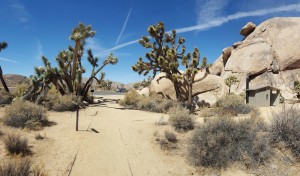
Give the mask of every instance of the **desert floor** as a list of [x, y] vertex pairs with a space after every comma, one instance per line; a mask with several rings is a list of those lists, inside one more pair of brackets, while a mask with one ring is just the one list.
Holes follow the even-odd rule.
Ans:
[[[33, 131], [14, 129], [0, 125], [2, 132], [7, 133], [11, 131], [18, 131], [23, 136], [27, 138], [31, 147], [32, 154], [29, 158], [37, 165], [43, 166], [49, 175], [104, 176], [141, 176], [148, 175], [152, 176], [179, 175], [257, 175], [257, 172], [248, 171], [237, 166], [232, 167], [222, 171], [212, 171], [208, 169], [195, 168], [189, 164], [185, 157], [186, 148], [184, 140], [188, 139], [190, 133], [176, 133], [180, 141], [176, 149], [169, 151], [161, 150], [160, 146], [156, 140], [166, 130], [174, 131], [169, 125], [161, 126], [154, 124], [161, 120], [167, 121], [167, 114], [154, 113], [125, 109], [118, 105], [115, 100], [122, 98], [122, 95], [113, 96], [109, 95], [104, 97], [107, 101], [99, 105], [91, 106], [84, 110], [80, 110], [79, 131], [75, 132], [75, 112], [69, 112], [60, 113], [56, 112], [49, 112], [49, 120], [56, 124], [38, 131]], [[293, 176], [299, 170], [297, 166], [286, 165], [286, 168], [282, 163], [272, 170], [278, 170], [277, 174], [281, 175], [279, 170], [284, 169], [283, 173], [288, 173]], [[6, 154], [3, 143], [0, 135], [0, 157], [2, 161], [9, 160], [13, 157]], [[44, 140], [35, 140], [36, 133], [46, 137]], [[5, 108], [0, 108], [0, 119], [3, 115], [3, 112]], [[267, 116], [270, 110], [265, 110]], [[198, 118], [199, 123], [204, 119]], [[261, 173], [265, 173], [264, 169]]]

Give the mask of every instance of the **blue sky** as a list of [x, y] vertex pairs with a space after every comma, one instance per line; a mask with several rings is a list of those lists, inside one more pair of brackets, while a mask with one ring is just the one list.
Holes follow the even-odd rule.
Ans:
[[[300, 16], [300, 0], [294, 0], [181, 0], [103, 0], [99, 1], [93, 0], [80, 1], [76, 0], [42, 0], [38, 1], [28, 0], [0, 0], [0, 41], [6, 41], [9, 46], [0, 53], [0, 63], [5, 74], [19, 74], [27, 76], [34, 74], [33, 67], [42, 65], [40, 57], [44, 54], [55, 66], [55, 58], [58, 52], [74, 44], [69, 39], [72, 30], [80, 21], [87, 25], [91, 24], [96, 32], [95, 37], [87, 41], [86, 48], [93, 49], [94, 54], [100, 57], [100, 61], [112, 51], [119, 59], [119, 64], [105, 67], [106, 78], [115, 81], [126, 83], [142, 80], [143, 77], [132, 71], [131, 67], [137, 60], [139, 56], [144, 56], [146, 50], [135, 41], [147, 33], [148, 26], [163, 21], [167, 30], [177, 29], [181, 36], [186, 38], [187, 51], [192, 51], [195, 47], [199, 48], [202, 57], [206, 56], [211, 64], [221, 53], [223, 48], [243, 39], [239, 34], [240, 28], [250, 21], [258, 24], [272, 17]], [[88, 65], [85, 56], [82, 60], [84, 64]], [[87, 67], [87, 74], [89, 74], [89, 67]]]

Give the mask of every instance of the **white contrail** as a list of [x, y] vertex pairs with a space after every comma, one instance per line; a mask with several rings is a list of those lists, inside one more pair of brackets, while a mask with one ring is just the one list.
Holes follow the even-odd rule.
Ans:
[[13, 63], [20, 63], [20, 62], [13, 60], [4, 58], [0, 58], [1, 61]]
[[[269, 14], [281, 12], [289, 12], [293, 11], [300, 12], [300, 3], [296, 4], [293, 4], [281, 6], [273, 8], [257, 10], [256, 11], [244, 12], [238, 12], [234, 14], [224, 17], [218, 18], [207, 23], [193, 26], [175, 29], [177, 33], [184, 33], [194, 31], [201, 31], [209, 29], [214, 27], [221, 26], [221, 25], [230, 21], [239, 19], [247, 17], [262, 16]], [[107, 50], [108, 51], [110, 52], [133, 44], [138, 43], [139, 40], [132, 40], [134, 41], [127, 42], [116, 46]], [[172, 31], [168, 31], [168, 33], [170, 32]]]
[[264, 9], [255, 11], [247, 12], [240, 12], [224, 17], [219, 18], [211, 21], [207, 23], [193, 26], [183, 28], [175, 29], [177, 33], [183, 33], [193, 31], [201, 31], [206, 30], [213, 27], [221, 26], [221, 25], [230, 21], [239, 19], [241, 18], [259, 16], [263, 16], [269, 14], [281, 12], [296, 11], [300, 11], [300, 3], [296, 4], [292, 4], [284, 6], [276, 7], [277, 8]]
[[130, 18], [133, 7], [131, 7], [128, 13], [125, 21], [122, 28], [120, 33], [116, 41], [115, 46], [118, 44], [121, 38], [122, 37], [127, 25], [129, 18]]

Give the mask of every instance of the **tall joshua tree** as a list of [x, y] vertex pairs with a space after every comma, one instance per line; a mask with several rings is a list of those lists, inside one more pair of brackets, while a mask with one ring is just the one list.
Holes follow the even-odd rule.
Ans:
[[[42, 57], [43, 62], [44, 66], [39, 68], [35, 67], [36, 74], [32, 79], [32, 85], [30, 91], [25, 95], [25, 99], [31, 99], [35, 100], [38, 97], [43, 97], [48, 90], [49, 85], [53, 84], [56, 88], [62, 95], [67, 94], [72, 94], [82, 98], [83, 99], [87, 99], [88, 90], [89, 90], [94, 80], [99, 81], [96, 76], [106, 65], [111, 64], [116, 64], [119, 60], [111, 54], [104, 60], [99, 67], [99, 58], [94, 56], [90, 49], [87, 50], [87, 59], [92, 66], [92, 71], [90, 76], [85, 84], [82, 84], [82, 74], [85, 73], [85, 69], [81, 63], [81, 59], [83, 55], [84, 49], [85, 40], [89, 37], [93, 37], [95, 35], [95, 31], [93, 31], [91, 26], [86, 26], [80, 22], [79, 26], [74, 29], [70, 38], [70, 39], [75, 41], [74, 47], [69, 46], [67, 50], [60, 51], [56, 59], [59, 67], [52, 67], [49, 61], [46, 57]], [[104, 77], [99, 77], [102, 79]], [[35, 94], [39, 94], [36, 96]]]
[[[3, 77], [3, 72], [0, 64], [0, 79], [3, 86], [6, 92], [9, 92], [9, 90]], [[7, 47], [7, 43], [5, 42], [1, 42], [0, 45], [0, 52]]]
[[176, 32], [174, 29], [171, 34], [166, 33], [165, 30], [164, 23], [161, 22], [156, 25], [153, 25], [148, 28], [148, 32], [150, 35], [150, 39], [144, 35], [138, 42], [144, 47], [152, 50], [146, 54], [146, 61], [140, 57], [137, 63], [132, 67], [133, 71], [137, 72], [140, 74], [147, 75], [151, 70], [153, 74], [153, 78], [158, 72], [163, 72], [167, 75], [163, 76], [168, 79], [173, 83], [176, 94], [176, 99], [181, 102], [182, 98], [179, 83], [179, 78], [182, 76], [178, 69], [179, 65], [179, 59], [183, 57], [185, 52], [185, 48], [183, 45], [186, 39], [179, 37], [177, 38]]
[[[192, 89], [194, 83], [203, 80], [207, 76], [208, 72], [206, 72], [202, 78], [196, 79], [195, 78], [196, 73], [200, 70], [206, 68], [206, 57], [203, 61], [201, 67], [197, 67], [199, 66], [200, 55], [199, 50], [195, 47], [193, 54], [187, 53], [186, 55], [185, 39], [181, 37], [177, 37], [176, 31], [172, 30], [170, 33], [166, 33], [165, 30], [164, 23], [161, 22], [156, 25], [150, 26], [148, 30], [150, 37], [143, 36], [139, 42], [142, 46], [152, 50], [146, 54], [146, 60], [144, 60], [140, 57], [137, 63], [132, 67], [133, 71], [146, 75], [152, 70], [153, 77], [159, 72], [163, 72], [167, 75], [163, 76], [168, 79], [173, 83], [176, 94], [176, 99], [179, 101], [186, 101], [182, 95], [182, 88], [179, 80], [184, 80], [188, 85], [188, 100], [189, 108], [193, 107], [192, 106], [192, 98], [194, 95]], [[180, 60], [182, 65], [186, 67], [186, 71], [182, 74], [179, 70]]]

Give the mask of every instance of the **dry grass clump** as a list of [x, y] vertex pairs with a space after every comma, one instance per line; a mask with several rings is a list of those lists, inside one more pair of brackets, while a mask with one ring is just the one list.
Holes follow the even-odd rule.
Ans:
[[59, 94], [56, 90], [52, 89], [50, 89], [45, 98], [44, 103], [48, 110], [59, 111], [57, 112], [70, 111], [76, 111], [78, 107], [78, 103], [77, 102], [76, 97], [75, 97], [71, 95], [65, 95], [63, 96]]
[[165, 131], [165, 137], [168, 141], [173, 143], [177, 142], [177, 137], [175, 133], [167, 131]]
[[9, 93], [4, 90], [0, 90], [0, 105], [10, 104], [12, 102], [13, 98]]
[[294, 108], [290, 108], [292, 109], [283, 109], [279, 112], [273, 114], [273, 121], [272, 121], [270, 130], [272, 143], [277, 144], [278, 147], [285, 147], [291, 150], [293, 154], [297, 157], [300, 157], [300, 111]]
[[189, 115], [189, 110], [179, 106], [177, 106], [172, 108], [171, 108], [169, 112], [169, 121], [173, 127], [174, 127], [176, 131], [186, 131], [194, 129], [195, 122], [193, 117], [190, 113]]
[[0, 176], [45, 176], [47, 175], [43, 170], [41, 167], [32, 167], [32, 165], [29, 159], [25, 158], [18, 161], [11, 161], [0, 165]]
[[41, 140], [45, 139], [45, 136], [43, 136], [39, 133], [35, 135], [35, 139], [37, 140]]
[[30, 153], [30, 152], [27, 139], [20, 136], [20, 134], [12, 133], [10, 133], [5, 136], [3, 141], [6, 149], [10, 154], [17, 154], [26, 155]]
[[226, 168], [230, 164], [238, 161], [244, 163], [246, 167], [251, 167], [256, 166], [265, 162], [271, 155], [271, 149], [268, 144], [267, 136], [260, 132], [256, 122], [249, 120], [234, 121], [233, 119], [229, 118], [218, 118], [216, 119], [211, 119], [208, 123], [203, 125], [195, 130], [190, 140], [189, 139], [188, 157], [189, 161], [197, 166], [213, 167], [218, 168]]
[[149, 96], [142, 95], [138, 94], [135, 90], [130, 90], [130, 91], [126, 93], [124, 99], [119, 101], [119, 104], [128, 108], [131, 108], [139, 110], [154, 112], [163, 113], [167, 113], [171, 107], [177, 106], [177, 102], [172, 100], [162, 98], [161, 96], [156, 94], [152, 94]]
[[156, 140], [160, 146], [161, 150], [173, 150], [177, 148], [177, 143], [176, 145], [177, 139], [177, 138], [175, 134], [171, 132], [167, 131], [166, 130], [163, 137], [162, 137], [157, 133], [159, 132], [155, 132], [154, 135], [156, 137], [155, 141]]
[[25, 94], [29, 87], [29, 85], [24, 83], [20, 84], [18, 84], [12, 93], [13, 96], [16, 97], [21, 97]]
[[3, 121], [5, 125], [6, 125], [18, 128], [23, 128], [36, 129], [40, 128], [48, 123], [48, 121], [46, 115], [46, 109], [33, 103], [26, 101], [22, 101], [20, 100], [15, 102], [5, 110], [4, 115]]

